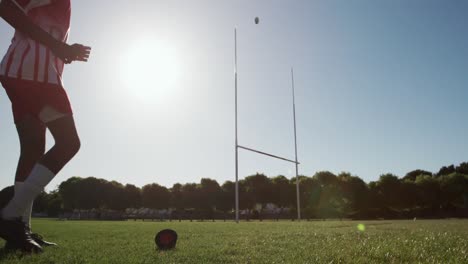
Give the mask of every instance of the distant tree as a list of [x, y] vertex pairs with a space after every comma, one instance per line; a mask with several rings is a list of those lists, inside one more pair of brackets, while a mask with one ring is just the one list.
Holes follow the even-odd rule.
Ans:
[[456, 172], [455, 167], [454, 165], [451, 165], [447, 167], [446, 166], [442, 167], [439, 171], [435, 176], [438, 177], [451, 174], [455, 172]]
[[365, 182], [357, 176], [353, 176], [349, 173], [340, 173], [337, 177], [339, 181], [339, 189], [343, 196], [345, 205], [344, 210], [347, 215], [347, 213], [356, 212], [368, 208], [369, 191], [367, 186]]
[[48, 198], [48, 205], [46, 209], [47, 215], [50, 217], [57, 217], [63, 210], [63, 206], [62, 208], [63, 202], [61, 196], [57, 190], [56, 190], [49, 193]]
[[233, 210], [235, 207], [235, 183], [231, 181], [226, 181], [221, 187], [222, 191], [220, 199], [220, 202], [218, 210], [221, 210], [226, 212], [229, 211]]
[[441, 193], [441, 199], [443, 209], [459, 208], [463, 208], [465, 205], [464, 196], [468, 191], [468, 177], [465, 175], [457, 173], [453, 173], [451, 174], [442, 176], [438, 179], [440, 183]]
[[400, 207], [402, 203], [400, 194], [401, 188], [401, 183], [397, 176], [389, 173], [380, 176], [379, 180], [377, 183], [377, 188], [382, 198], [383, 206], [388, 207]]
[[[410, 210], [414, 208], [417, 204], [418, 195], [416, 189], [417, 191], [417, 186], [414, 181], [408, 180], [403, 180], [400, 185], [399, 198], [399, 202], [396, 207], [400, 210]], [[432, 176], [426, 175], [422, 175], [425, 176], [430, 177]]]
[[125, 199], [124, 203], [122, 207], [127, 208], [140, 208], [142, 204], [141, 197], [141, 189], [135, 186], [135, 185], [128, 184], [124, 187], [123, 191]]
[[461, 174], [468, 175], [468, 162], [464, 162], [462, 163], [458, 166], [455, 168], [457, 169], [455, 169], [457, 173]]
[[36, 198], [33, 204], [33, 213], [45, 213], [50, 217], [57, 217], [62, 211], [62, 200], [57, 190], [56, 190], [49, 193], [43, 192], [37, 197]]
[[338, 181], [338, 180], [336, 175], [328, 171], [321, 171], [319, 172], [318, 172], [313, 176], [319, 183], [322, 187], [330, 185], [336, 185]]
[[340, 191], [339, 181], [337, 176], [332, 173], [327, 171], [318, 172], [312, 177], [317, 180], [321, 187], [320, 191], [320, 199], [316, 209], [317, 216], [322, 218], [339, 217], [343, 217], [344, 211], [345, 203], [343, 195]]
[[33, 213], [46, 213], [48, 206], [49, 194], [46, 192], [44, 191], [38, 195], [35, 199], [33, 205]]
[[132, 185], [123, 186], [122, 184], [115, 181], [110, 182], [106, 180], [93, 177], [83, 178], [73, 177], [59, 184], [58, 193], [63, 203], [63, 208], [66, 210], [81, 209], [95, 209], [104, 208], [118, 210], [122, 210], [126, 208], [141, 205], [140, 198], [139, 189]]
[[435, 178], [431, 176], [425, 175], [420, 175], [415, 179], [416, 189], [416, 195], [417, 193], [416, 204], [417, 206], [423, 208], [430, 208], [434, 211], [440, 207], [440, 199], [441, 191], [439, 181]]
[[254, 204], [265, 204], [274, 201], [273, 194], [273, 186], [271, 180], [263, 174], [256, 173], [258, 174], [246, 177], [243, 181], [243, 185], [247, 194], [251, 197]]
[[104, 180], [91, 177], [85, 178], [73, 177], [62, 183], [59, 187], [59, 193], [63, 200], [65, 209], [87, 209], [100, 208], [105, 205], [106, 197], [105, 185], [108, 182]]
[[[342, 217], [348, 215], [368, 217], [381, 217], [404, 216], [414, 212], [427, 216], [438, 216], [441, 211], [446, 216], [459, 216], [468, 206], [468, 161], [456, 166], [443, 167], [434, 175], [427, 171], [421, 170], [410, 171], [401, 179], [392, 174], [381, 175], [378, 181], [367, 184], [358, 177], [346, 172], [336, 175], [328, 171], [316, 172], [313, 177], [299, 176], [301, 206], [306, 217]], [[45, 212], [56, 216], [59, 212], [77, 209], [107, 208], [118, 210], [143, 207], [159, 209], [172, 207], [178, 209], [193, 209], [209, 214], [214, 208], [224, 211], [232, 211], [235, 206], [235, 182], [227, 181], [221, 187], [215, 180], [204, 178], [199, 183], [175, 184], [170, 190], [155, 183], [147, 185], [141, 189], [133, 185], [123, 185], [118, 182], [91, 177], [87, 178], [73, 177], [61, 183], [56, 191], [41, 194], [35, 201], [34, 212]], [[270, 178], [263, 174], [256, 173], [239, 181], [240, 209], [252, 209], [258, 204], [274, 203], [282, 207], [296, 208], [296, 178], [288, 179], [282, 175]], [[10, 187], [7, 191], [0, 192], [0, 203], [6, 203], [14, 189]]]
[[81, 180], [78, 184], [79, 188], [81, 191], [78, 197], [78, 209], [87, 209], [102, 208], [104, 207], [109, 208], [108, 200], [110, 195], [107, 186], [108, 182], [103, 179], [98, 179], [94, 177], [89, 177]]
[[173, 185], [174, 186], [170, 189], [171, 195], [171, 207], [176, 208], [174, 209], [180, 210], [184, 209], [183, 198], [182, 188], [182, 184], [178, 183], [177, 183]]
[[182, 190], [182, 203], [185, 209], [198, 209], [200, 204], [200, 198], [198, 190], [197, 185], [196, 183], [189, 183], [182, 185], [181, 192]]
[[169, 190], [167, 188], [155, 183], [147, 185], [145, 185], [142, 189], [142, 203], [143, 207], [155, 209], [165, 209], [169, 207], [170, 199], [171, 198]]
[[105, 208], [115, 210], [123, 210], [129, 207], [128, 201], [126, 196], [124, 186], [120, 183], [113, 181], [109, 182], [104, 180], [104, 181], [100, 182], [100, 191], [102, 195], [102, 204], [97, 208]]
[[248, 184], [245, 179], [239, 181], [239, 207], [241, 210], [246, 209], [252, 209], [256, 205], [256, 201], [253, 193], [250, 188], [249, 190]]
[[[300, 197], [302, 204], [301, 204], [303, 208], [307, 208], [311, 213], [315, 214], [315, 212], [318, 206], [321, 196], [321, 194], [322, 188], [317, 180], [317, 179], [311, 177], [299, 176], [300, 182]], [[295, 182], [295, 179], [291, 180]]]
[[382, 193], [381, 192], [377, 182], [373, 181], [375, 182], [371, 182], [368, 184], [369, 192], [369, 208], [374, 209], [372, 210], [384, 208], [386, 205], [384, 202], [384, 198]]
[[424, 175], [432, 176], [432, 173], [428, 171], [418, 169], [407, 173], [403, 178], [403, 180], [407, 180], [414, 181], [416, 180], [417, 176]]
[[67, 210], [79, 209], [79, 198], [82, 194], [83, 190], [82, 188], [81, 190], [79, 184], [83, 179], [79, 177], [71, 177], [65, 181], [60, 184], [58, 188], [58, 191], [61, 197], [62, 197], [64, 209]]
[[216, 208], [220, 206], [221, 204], [219, 200], [218, 200], [221, 196], [222, 189], [221, 188], [217, 182], [217, 181], [211, 179], [203, 178], [201, 181], [200, 185], [198, 186], [200, 195], [199, 207], [205, 210], [208, 210]]
[[296, 204], [295, 193], [295, 178], [294, 183], [290, 182], [285, 176], [280, 175], [271, 179], [271, 183], [273, 194], [271, 197], [271, 202], [281, 207], [292, 207]]

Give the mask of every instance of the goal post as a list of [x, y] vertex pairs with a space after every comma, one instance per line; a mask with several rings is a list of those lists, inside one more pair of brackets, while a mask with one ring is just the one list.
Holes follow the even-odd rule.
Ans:
[[295, 156], [294, 160], [275, 155], [262, 151], [252, 148], [239, 145], [238, 136], [238, 62], [237, 58], [238, 54], [237, 49], [237, 28], [234, 29], [234, 72], [235, 104], [235, 212], [236, 222], [239, 223], [239, 149], [255, 153], [284, 161], [295, 164], [296, 176], [297, 218], [299, 222], [301, 219], [300, 193], [299, 174], [299, 167], [297, 145], [297, 137], [296, 114], [295, 93], [294, 70], [295, 69], [291, 68], [292, 101], [293, 110], [294, 132]]

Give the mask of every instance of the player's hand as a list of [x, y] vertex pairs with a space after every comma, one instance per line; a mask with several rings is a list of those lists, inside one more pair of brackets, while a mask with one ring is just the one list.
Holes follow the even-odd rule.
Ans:
[[78, 61], [87, 62], [89, 58], [91, 50], [91, 47], [86, 46], [79, 44], [74, 44], [70, 46], [70, 54], [67, 58], [70, 62], [71, 63], [73, 61]]
[[73, 62], [74, 61], [81, 61], [85, 62], [88, 61], [91, 49], [91, 48], [80, 44], [76, 44], [70, 45], [64, 44], [57, 47], [55, 47], [53, 51], [55, 55], [61, 59], [64, 63], [69, 64]]
[[87, 62], [89, 58], [89, 56], [91, 52], [91, 47], [89, 47], [79, 44], [74, 44], [70, 46], [68, 46], [68, 48], [67, 55], [64, 60], [64, 62], [68, 64], [73, 62], [76, 61], [80, 61]]

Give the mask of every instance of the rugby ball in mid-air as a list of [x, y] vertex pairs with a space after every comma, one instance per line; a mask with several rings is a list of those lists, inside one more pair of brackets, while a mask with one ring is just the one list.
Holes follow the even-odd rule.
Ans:
[[169, 229], [165, 229], [157, 233], [155, 240], [156, 245], [159, 250], [169, 250], [175, 248], [178, 236], [176, 232], [173, 230]]
[[259, 17], [256, 17], [255, 20], [255, 24], [259, 24], [260, 20]]

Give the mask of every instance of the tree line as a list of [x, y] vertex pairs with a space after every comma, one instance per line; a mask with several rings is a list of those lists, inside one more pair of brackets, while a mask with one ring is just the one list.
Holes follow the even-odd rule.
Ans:
[[[344, 171], [336, 175], [328, 171], [317, 172], [311, 177], [299, 176], [301, 207], [304, 218], [354, 218], [358, 219], [422, 217], [426, 218], [453, 217], [468, 217], [468, 161], [457, 166], [452, 165], [443, 167], [436, 173], [423, 170], [414, 170], [400, 178], [392, 174], [384, 174], [376, 181], [366, 183], [360, 178]], [[235, 183], [229, 180], [220, 185], [216, 180], [204, 178], [198, 183], [174, 184], [170, 189], [155, 183], [146, 185], [141, 188], [130, 184], [124, 185], [118, 182], [95, 178], [72, 177], [59, 185], [58, 189], [48, 193], [43, 193], [35, 201], [34, 212], [44, 212], [52, 216], [78, 209], [106, 209], [122, 211], [128, 208], [174, 209], [180, 211], [186, 210], [232, 212], [235, 205]], [[284, 176], [268, 177], [263, 174], [258, 173], [247, 177], [239, 182], [241, 210], [262, 211], [266, 204], [273, 204], [280, 208], [288, 208], [293, 216], [296, 209], [296, 178], [289, 179]]]

